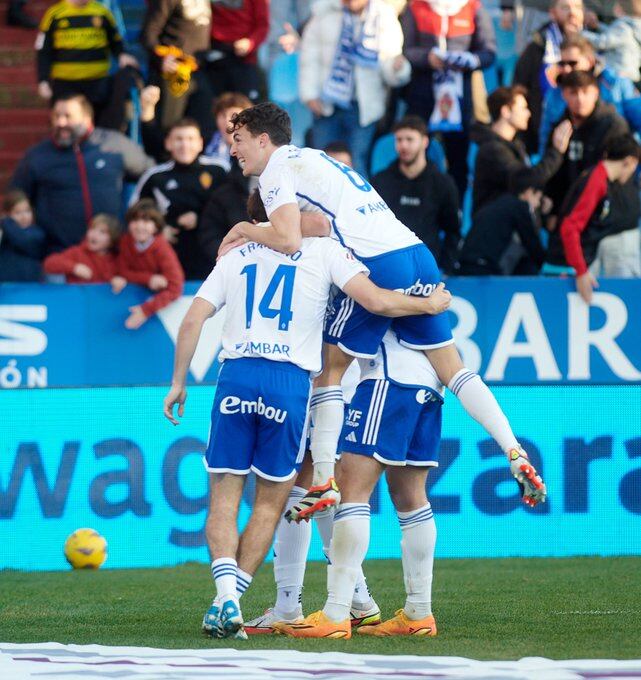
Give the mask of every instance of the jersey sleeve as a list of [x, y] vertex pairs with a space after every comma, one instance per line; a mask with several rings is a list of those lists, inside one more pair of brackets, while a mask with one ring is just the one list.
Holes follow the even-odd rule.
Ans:
[[297, 204], [295, 180], [291, 168], [285, 163], [280, 163], [272, 167], [268, 167], [264, 173], [260, 176], [259, 189], [260, 193], [268, 218], [277, 209], [282, 206], [288, 204]]
[[360, 273], [369, 274], [368, 268], [360, 261], [347, 249], [332, 239], [326, 238], [322, 242], [325, 247], [324, 260], [331, 282], [341, 289], [355, 276]]
[[205, 300], [214, 306], [215, 310], [218, 311], [225, 305], [226, 299], [226, 284], [229, 256], [221, 258], [207, 278], [196, 293], [195, 297], [199, 297]]

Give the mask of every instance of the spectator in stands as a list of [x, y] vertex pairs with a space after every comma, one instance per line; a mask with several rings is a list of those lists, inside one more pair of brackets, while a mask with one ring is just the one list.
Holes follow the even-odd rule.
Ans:
[[549, 11], [550, 21], [538, 30], [519, 58], [515, 68], [514, 83], [526, 87], [528, 94], [528, 104], [532, 114], [528, 128], [526, 139], [526, 146], [529, 153], [536, 153], [538, 146], [538, 132], [541, 120], [541, 113], [543, 97], [550, 88], [554, 86], [558, 72], [557, 65], [561, 58], [560, 48], [564, 37], [578, 33], [583, 29], [584, 11], [582, 0], [552, 0]]
[[[568, 120], [572, 123], [573, 131], [562, 165], [554, 176], [549, 180], [546, 192], [553, 200], [553, 214], [556, 216], [570, 187], [584, 170], [594, 165], [603, 158], [606, 147], [611, 139], [629, 131], [627, 123], [611, 106], [600, 101], [598, 83], [594, 75], [587, 72], [575, 71], [562, 78], [561, 89], [567, 108], [562, 120]], [[555, 228], [558, 224], [554, 222], [549, 225]]]
[[154, 164], [152, 159], [148, 158], [140, 147], [119, 132], [93, 127], [91, 104], [83, 95], [68, 95], [57, 100], [51, 112], [52, 138], [31, 147], [20, 162], [11, 181], [11, 186], [23, 190], [35, 206], [37, 221], [47, 232], [47, 252], [59, 251], [82, 241], [91, 217], [98, 213], [119, 214], [121, 208], [123, 181], [126, 177], [136, 179]]
[[269, 29], [269, 11], [268, 0], [243, 0], [242, 2], [225, 0], [212, 0], [211, 50], [208, 56], [207, 68], [213, 95], [218, 96], [225, 92], [238, 91], [244, 94], [256, 104], [259, 96], [260, 78], [257, 63], [257, 50], [266, 39]]
[[268, 57], [268, 65], [271, 66], [276, 58], [283, 52], [290, 54], [296, 50], [300, 39], [300, 32], [310, 17], [311, 11], [311, 0], [281, 0], [277, 2], [270, 2], [270, 28], [267, 40], [269, 50]]
[[460, 238], [459, 201], [456, 187], [451, 177], [440, 172], [432, 162], [426, 160], [426, 153], [429, 141], [426, 125], [420, 116], [407, 116], [394, 125], [395, 148], [398, 156], [387, 168], [372, 179], [372, 183], [396, 216], [419, 236], [433, 253], [440, 268], [447, 273], [452, 273], [457, 259], [457, 251]]
[[210, 271], [216, 260], [219, 248], [223, 239], [232, 226], [247, 219], [245, 206], [249, 193], [250, 178], [244, 177], [236, 159], [232, 159], [232, 166], [223, 183], [213, 189], [200, 216], [197, 232], [198, 244], [204, 260], [209, 263]]
[[[594, 73], [598, 81], [601, 100], [606, 103], [614, 105], [619, 113], [625, 117], [626, 101], [637, 98], [639, 94], [634, 84], [629, 78], [621, 77], [617, 73], [598, 62], [593, 47], [585, 37], [576, 34], [565, 38], [561, 46], [561, 60], [558, 64], [558, 73], [557, 82], [561, 81], [564, 76], [573, 71], [588, 71]], [[565, 108], [565, 102], [562, 95], [561, 88], [555, 85], [547, 91], [544, 97], [542, 115], [539, 133], [539, 153], [543, 152], [547, 143], [553, 123], [561, 117]]]
[[[473, 216], [472, 226], [465, 239], [460, 255], [459, 274], [464, 275], [492, 275], [537, 274], [544, 260], [545, 253], [540, 240], [536, 214], [541, 205], [543, 184], [540, 175], [529, 168], [523, 167], [514, 171], [510, 178], [510, 191], [503, 193], [486, 204]], [[515, 241], [517, 246], [517, 253], [515, 256]]]
[[73, 246], [61, 252], [50, 255], [44, 260], [44, 271], [48, 274], [60, 274], [65, 275], [67, 283], [109, 283], [116, 274], [116, 249], [120, 235], [120, 225], [118, 219], [108, 214], [97, 214], [90, 221], [85, 238], [79, 245]]
[[604, 159], [582, 174], [571, 188], [564, 204], [559, 240], [557, 233], [550, 240], [547, 260], [557, 265], [568, 265], [575, 270], [577, 291], [587, 303], [591, 303], [593, 288], [597, 286], [595, 276], [600, 275], [618, 277], [641, 277], [641, 233], [638, 226], [641, 213], [638, 184], [634, 177], [641, 155], [641, 150], [632, 135], [622, 135], [611, 139]]
[[117, 295], [129, 283], [137, 284], [148, 288], [156, 294], [140, 305], [129, 307], [130, 314], [124, 324], [126, 328], [134, 330], [139, 328], [154, 314], [182, 295], [184, 283], [184, 274], [174, 251], [162, 235], [164, 219], [152, 200], [144, 199], [129, 208], [126, 215], [127, 233], [121, 238], [117, 263], [117, 275], [112, 280], [112, 289]]
[[210, 46], [211, 10], [210, 0], [148, 0], [140, 38], [149, 55], [149, 72], [150, 82], [160, 87], [161, 95], [157, 115], [157, 121], [163, 135], [175, 123], [187, 115], [197, 120], [206, 135], [214, 133], [210, 122], [212, 96], [208, 79], [204, 70], [205, 58]]
[[166, 225], [164, 232], [166, 239], [173, 244], [187, 279], [203, 280], [212, 270], [212, 261], [203, 256], [198, 240], [198, 220], [212, 190], [224, 182], [225, 170], [216, 161], [201, 155], [203, 148], [203, 141], [199, 126], [194, 119], [184, 119], [175, 123], [168, 131], [164, 145], [171, 158], [169, 162], [155, 166], [141, 177], [130, 199], [131, 206], [143, 198], [153, 199], [165, 217]]
[[367, 175], [369, 153], [377, 122], [384, 116], [389, 88], [404, 85], [410, 80], [411, 66], [402, 55], [403, 36], [395, 11], [381, 0], [330, 0], [314, 5], [311, 19], [305, 27], [300, 44], [299, 79], [300, 98], [313, 113], [312, 138], [314, 147], [321, 148], [337, 140], [345, 140], [352, 154], [355, 169], [362, 175]]
[[41, 275], [41, 260], [44, 253], [44, 248], [46, 237], [44, 230], [34, 223], [33, 210], [26, 194], [18, 189], [6, 193], [3, 202], [4, 217], [0, 221], [0, 281], [26, 282], [39, 280]]
[[[525, 146], [517, 135], [526, 130], [531, 116], [527, 103], [525, 87], [516, 85], [511, 87], [500, 87], [488, 97], [488, 107], [492, 122], [489, 128], [482, 126], [477, 126], [474, 131], [476, 140], [479, 146], [475, 164], [473, 188], [473, 213], [508, 190], [509, 178], [514, 171], [530, 165]], [[539, 182], [544, 184], [560, 169], [572, 132], [572, 127], [570, 121], [564, 121], [555, 129], [551, 144], [533, 171]]]
[[38, 24], [36, 20], [25, 11], [26, 0], [9, 0], [7, 12], [7, 25], [29, 29], [36, 28]]
[[624, 14], [610, 24], [602, 24], [598, 33], [586, 30], [582, 33], [590, 42], [594, 48], [603, 55], [607, 67], [617, 74], [639, 84], [641, 78], [641, 0], [617, 0], [617, 4]]
[[123, 52], [122, 40], [111, 12], [95, 0], [62, 0], [49, 8], [42, 19], [36, 43], [37, 54], [38, 92], [45, 99], [58, 99], [61, 95], [82, 94], [92, 103], [97, 121], [110, 96], [109, 77], [112, 56], [121, 67], [138, 65], [135, 58]]
[[488, 67], [495, 61], [496, 41], [491, 19], [477, 0], [411, 0], [401, 18], [405, 42], [403, 52], [412, 64], [412, 78], [405, 95], [408, 107], [407, 113], [419, 115], [428, 122], [430, 133], [441, 133], [450, 170], [461, 198], [467, 185], [467, 157], [469, 142], [469, 126], [473, 117], [472, 75], [474, 71]]
[[246, 108], [252, 106], [252, 102], [244, 94], [236, 92], [226, 92], [219, 96], [214, 103], [213, 112], [216, 126], [216, 130], [205, 148], [204, 155], [215, 161], [228, 172], [231, 167], [231, 158], [230, 151], [232, 138], [228, 130], [229, 123], [232, 116]]
[[349, 147], [346, 143], [340, 141], [336, 141], [330, 143], [323, 148], [324, 152], [329, 156], [351, 168], [353, 167], [353, 159]]

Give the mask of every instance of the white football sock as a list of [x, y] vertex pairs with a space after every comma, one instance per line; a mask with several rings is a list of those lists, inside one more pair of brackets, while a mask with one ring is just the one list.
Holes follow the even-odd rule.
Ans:
[[[311, 537], [311, 526], [309, 522], [289, 523], [282, 517], [275, 533], [274, 550], [274, 573], [277, 589], [277, 598], [274, 610], [281, 614], [289, 614], [299, 607], [303, 585], [307, 558]], [[306, 495], [306, 490], [295, 485], [291, 490], [287, 501], [286, 508], [290, 507]]]
[[311, 431], [310, 446], [313, 464], [313, 476], [312, 485], [317, 485], [325, 483], [329, 477], [334, 476], [334, 467], [338, 443], [344, 420], [344, 404], [341, 385], [313, 388], [310, 404], [310, 410], [313, 426]]
[[220, 558], [213, 561], [211, 565], [211, 571], [216, 585], [217, 595], [221, 602], [231, 597], [237, 600], [237, 563], [235, 559], [231, 558]]
[[336, 508], [333, 505], [323, 510], [314, 514], [314, 519], [322, 541], [322, 550], [327, 560], [329, 561], [330, 549], [333, 527], [334, 517]]
[[330, 553], [330, 562], [327, 575], [328, 597], [323, 611], [332, 620], [338, 622], [350, 618], [350, 608], [356, 583], [362, 573], [362, 564], [368, 549], [370, 529], [370, 504], [358, 503], [346, 503], [339, 506], [336, 511]]
[[374, 602], [369, 591], [361, 565], [360, 573], [356, 582], [352, 598], [351, 607], [362, 610], [371, 608], [374, 604]]
[[411, 512], [397, 512], [402, 533], [401, 548], [405, 588], [407, 596], [404, 610], [409, 619], [418, 620], [424, 618], [431, 614], [431, 594], [433, 571], [434, 551], [437, 533], [430, 503]]
[[236, 593], [238, 598], [240, 598], [248, 588], [251, 583], [253, 579], [253, 576], [238, 567], [237, 572]]
[[447, 386], [459, 400], [464, 408], [471, 417], [476, 420], [499, 445], [506, 455], [509, 450], [518, 447], [518, 443], [507, 419], [491, 391], [483, 381], [479, 375], [465, 368], [457, 372]]

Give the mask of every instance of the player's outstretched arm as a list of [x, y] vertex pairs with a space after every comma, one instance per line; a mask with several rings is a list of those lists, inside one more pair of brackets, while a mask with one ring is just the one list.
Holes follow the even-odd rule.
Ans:
[[445, 289], [445, 283], [440, 283], [428, 297], [406, 295], [402, 293], [381, 288], [375, 285], [366, 275], [361, 273], [355, 276], [343, 287], [343, 291], [370, 312], [383, 316], [396, 317], [425, 314], [438, 314], [447, 310], [451, 302], [451, 293]]
[[195, 297], [181, 324], [177, 339], [173, 373], [171, 387], [163, 402], [163, 411], [166, 418], [175, 425], [179, 424], [173, 413], [174, 405], [178, 405], [178, 416], [182, 417], [184, 413], [184, 405], [187, 395], [185, 387], [187, 372], [198, 343], [204, 322], [216, 312], [215, 307], [202, 298]]

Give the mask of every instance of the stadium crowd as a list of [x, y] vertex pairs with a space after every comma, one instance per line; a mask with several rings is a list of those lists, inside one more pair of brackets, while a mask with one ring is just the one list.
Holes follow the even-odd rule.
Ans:
[[[0, 237], [0, 281], [107, 282], [116, 294], [128, 283], [146, 286], [155, 294], [144, 305], [132, 309], [125, 325], [132, 329], [180, 295], [185, 278], [203, 280], [212, 268], [221, 241], [233, 224], [247, 218], [245, 203], [257, 180], [245, 177], [230, 152], [229, 117], [278, 91], [295, 93], [283, 100], [301, 140], [354, 168], [373, 185], [396, 215], [431, 248], [444, 275], [576, 275], [578, 292], [589, 302], [597, 276], [641, 277], [640, 204], [637, 167], [641, 154], [636, 138], [641, 129], [641, 0], [600, 1], [586, 6], [574, 0], [524, 0], [515, 7], [507, 0], [500, 7], [474, 0], [296, 0], [260, 0], [148, 0], [138, 44], [128, 37], [116, 0], [62, 0], [52, 5], [41, 19], [36, 40], [38, 93], [51, 106], [51, 134], [24, 154], [4, 195]], [[10, 23], [31, 27], [28, 4], [15, 0], [8, 16]], [[295, 64], [299, 82], [286, 67]]]

